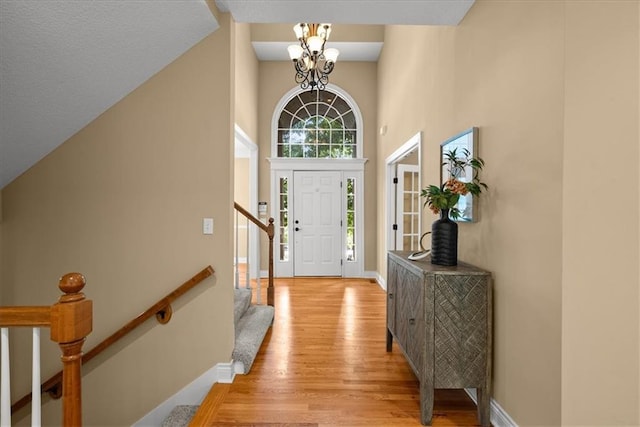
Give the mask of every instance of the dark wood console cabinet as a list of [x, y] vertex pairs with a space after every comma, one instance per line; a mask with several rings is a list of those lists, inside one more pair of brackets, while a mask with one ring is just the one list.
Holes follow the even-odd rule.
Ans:
[[420, 399], [421, 419], [422, 425], [430, 425], [432, 421], [434, 388], [473, 388], [477, 389], [478, 417], [482, 426], [490, 426], [490, 411], [492, 356], [492, 294], [490, 273], [471, 265], [459, 262], [458, 266], [448, 267], [432, 265], [429, 258], [418, 261], [408, 261], [409, 252], [388, 252], [387, 286], [387, 351], [391, 351], [394, 337], [420, 382]]

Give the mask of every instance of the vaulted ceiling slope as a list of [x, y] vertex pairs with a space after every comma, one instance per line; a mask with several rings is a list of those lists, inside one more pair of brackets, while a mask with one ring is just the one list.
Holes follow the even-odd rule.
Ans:
[[218, 24], [204, 0], [174, 1], [46, 1], [2, 0], [0, 4], [0, 189], [129, 93], [217, 28]]
[[[218, 27], [217, 23], [204, 0], [124, 0], [120, 1], [102, 0], [87, 1], [67, 0], [45, 1], [21, 0], [0, 0], [0, 189], [6, 185], [102, 113]], [[216, 4], [221, 10], [230, 12], [237, 22], [266, 23], [324, 22], [362, 24], [396, 24], [455, 25], [459, 23], [475, 0], [217, 0]], [[349, 47], [341, 47], [346, 59]]]

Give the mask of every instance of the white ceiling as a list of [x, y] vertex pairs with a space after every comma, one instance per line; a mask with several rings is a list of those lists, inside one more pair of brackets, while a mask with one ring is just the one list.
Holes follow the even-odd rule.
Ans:
[[333, 23], [358, 24], [392, 24], [415, 25], [456, 25], [460, 22], [472, 5], [475, 0], [289, 0], [216, 0], [217, 7], [224, 11], [230, 11], [237, 22], [264, 23], [328, 22]]
[[[217, 23], [204, 0], [183, 0], [165, 1], [149, 0], [95, 1], [54, 0], [48, 1], [0, 0], [0, 189], [6, 185], [102, 113], [218, 27]], [[273, 23], [322, 22], [362, 24], [410, 24], [457, 25], [473, 4], [472, 0], [217, 0], [218, 8], [231, 13], [237, 22]], [[375, 60], [381, 49], [381, 43], [363, 45], [352, 44], [339, 46], [342, 60], [349, 60], [352, 55], [364, 55], [362, 60]], [[257, 53], [264, 60], [286, 59], [285, 52], [278, 44], [258, 42]], [[281, 41], [287, 45], [292, 41]]]

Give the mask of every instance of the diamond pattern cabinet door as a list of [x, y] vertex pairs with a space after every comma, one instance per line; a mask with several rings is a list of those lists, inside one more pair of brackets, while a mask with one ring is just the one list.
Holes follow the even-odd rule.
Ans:
[[424, 288], [423, 279], [420, 275], [413, 274], [405, 270], [404, 274], [398, 276], [398, 291], [397, 310], [402, 315], [396, 317], [399, 341], [404, 343], [404, 351], [417, 376], [421, 375], [425, 355], [423, 350], [426, 336], [424, 326], [425, 322], [424, 315]]
[[434, 329], [435, 343], [434, 360], [435, 366], [436, 388], [483, 387], [487, 353], [487, 315], [486, 280], [484, 276], [457, 275], [438, 275], [433, 277], [435, 282], [434, 297]]

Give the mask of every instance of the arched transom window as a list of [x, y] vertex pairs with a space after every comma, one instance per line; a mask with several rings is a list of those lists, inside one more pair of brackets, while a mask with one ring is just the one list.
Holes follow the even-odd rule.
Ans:
[[335, 159], [356, 158], [361, 154], [357, 152], [357, 126], [355, 114], [348, 102], [335, 92], [329, 90], [299, 92], [284, 107], [278, 119], [277, 150], [277, 157], [284, 158], [331, 158]]

